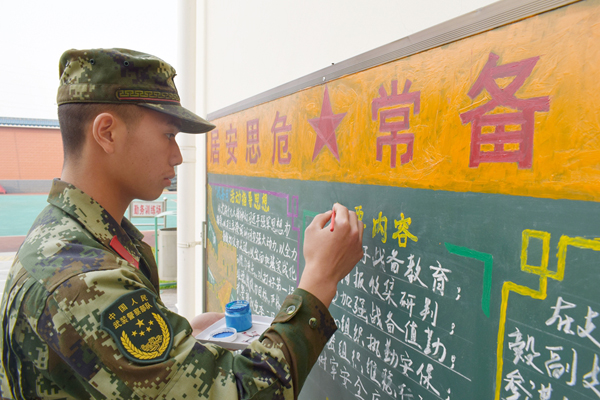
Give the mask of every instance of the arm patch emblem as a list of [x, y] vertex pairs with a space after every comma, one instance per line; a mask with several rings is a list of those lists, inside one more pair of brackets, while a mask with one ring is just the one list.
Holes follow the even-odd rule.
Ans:
[[121, 296], [101, 313], [101, 327], [112, 336], [122, 354], [131, 361], [143, 364], [150, 364], [163, 361], [168, 358], [172, 345], [172, 329], [168, 320], [156, 305], [155, 295], [146, 289], [139, 289]]

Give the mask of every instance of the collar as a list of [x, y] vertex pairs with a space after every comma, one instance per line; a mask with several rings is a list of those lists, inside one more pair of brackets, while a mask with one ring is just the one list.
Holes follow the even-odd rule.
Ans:
[[54, 179], [47, 201], [67, 213], [82, 225], [101, 243], [106, 247], [114, 250], [124, 259], [137, 267], [141, 256], [132, 242], [132, 238], [139, 241], [143, 238], [143, 234], [128, 220], [124, 216], [120, 225], [102, 206], [88, 195], [73, 185], [58, 179]]

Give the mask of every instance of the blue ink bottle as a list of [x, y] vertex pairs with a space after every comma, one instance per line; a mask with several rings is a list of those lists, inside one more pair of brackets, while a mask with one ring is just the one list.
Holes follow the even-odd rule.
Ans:
[[252, 317], [248, 301], [244, 300], [238, 300], [226, 304], [225, 316], [226, 322], [227, 327], [235, 328], [237, 332], [245, 331], [251, 328], [252, 324]]

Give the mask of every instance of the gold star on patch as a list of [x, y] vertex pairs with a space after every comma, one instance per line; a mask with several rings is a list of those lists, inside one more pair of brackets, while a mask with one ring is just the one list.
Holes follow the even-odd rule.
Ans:
[[143, 319], [142, 321], [141, 319], [137, 321], [136, 325], [139, 327], [143, 326], [144, 324]]
[[133, 331], [132, 334], [133, 336], [137, 336], [137, 332], [135, 331]]
[[145, 334], [145, 332], [144, 331], [140, 331], [139, 335], [142, 336], [146, 335]]
[[149, 323], [149, 325], [153, 325], [154, 323], [154, 321], [150, 320]]
[[150, 332], [151, 331], [151, 327], [147, 327], [149, 328], [146, 328], [146, 331]]

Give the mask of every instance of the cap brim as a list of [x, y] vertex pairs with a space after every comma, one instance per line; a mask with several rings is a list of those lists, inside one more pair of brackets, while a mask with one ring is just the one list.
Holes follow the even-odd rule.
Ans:
[[205, 133], [213, 130], [216, 126], [181, 106], [177, 104], [166, 104], [144, 103], [137, 103], [137, 105], [141, 106], [163, 113], [176, 117], [181, 121], [180, 131], [186, 133]]

